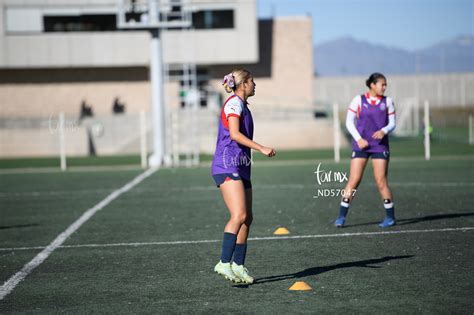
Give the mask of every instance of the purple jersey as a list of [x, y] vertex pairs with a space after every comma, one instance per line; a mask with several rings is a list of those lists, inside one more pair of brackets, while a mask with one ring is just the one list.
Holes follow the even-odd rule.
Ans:
[[[378, 104], [374, 104], [368, 101], [366, 95], [361, 95], [361, 102], [358, 114], [356, 126], [357, 130], [362, 138], [368, 141], [369, 146], [365, 149], [363, 151], [371, 153], [377, 153], [387, 151], [389, 151], [389, 144], [388, 135], [386, 135], [381, 139], [373, 139], [372, 137], [373, 133], [385, 127], [388, 123], [388, 114], [387, 99], [384, 95]], [[353, 139], [352, 142], [352, 148], [354, 151], [358, 151], [362, 150], [358, 146], [357, 142]]]
[[240, 132], [248, 138], [253, 140], [253, 119], [250, 111], [246, 103], [241, 98], [234, 94], [226, 100], [222, 108], [218, 131], [218, 135], [217, 139], [216, 148], [212, 164], [212, 175], [227, 173], [237, 173], [244, 179], [250, 180], [251, 174], [251, 149], [238, 143], [231, 139], [229, 129], [228, 118], [232, 116], [240, 118]]

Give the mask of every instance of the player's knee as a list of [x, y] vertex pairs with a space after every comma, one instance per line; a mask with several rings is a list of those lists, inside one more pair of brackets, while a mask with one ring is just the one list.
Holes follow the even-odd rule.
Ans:
[[375, 182], [376, 180], [376, 184], [379, 189], [382, 189], [387, 187], [387, 181], [385, 177], [376, 177]]
[[248, 217], [247, 213], [245, 211], [241, 211], [231, 216], [231, 220], [235, 221], [236, 223], [240, 224], [240, 225], [245, 223]]
[[348, 182], [348, 186], [352, 189], [357, 188], [359, 184], [361, 179], [359, 178], [350, 178]]

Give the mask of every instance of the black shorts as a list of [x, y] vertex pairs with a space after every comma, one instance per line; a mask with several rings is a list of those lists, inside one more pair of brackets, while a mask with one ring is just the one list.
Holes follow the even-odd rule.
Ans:
[[351, 158], [364, 158], [368, 159], [369, 157], [373, 159], [383, 159], [388, 161], [390, 157], [390, 155], [389, 151], [377, 152], [356, 151], [352, 151], [352, 155]]
[[243, 178], [237, 173], [221, 173], [223, 174], [219, 174], [213, 175], [213, 179], [214, 179], [217, 186], [217, 187], [221, 187], [219, 186], [226, 181], [233, 180], [239, 180], [243, 181], [244, 189], [251, 189], [252, 187], [251, 181]]

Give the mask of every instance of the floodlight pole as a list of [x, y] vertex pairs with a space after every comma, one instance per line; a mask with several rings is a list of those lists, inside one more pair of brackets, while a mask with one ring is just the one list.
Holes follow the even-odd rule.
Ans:
[[[190, 27], [190, 21], [169, 21], [165, 19], [164, 24], [161, 20], [160, 14], [158, 9], [159, 5], [158, 0], [147, 0], [147, 8], [143, 13], [139, 21], [132, 20], [132, 22], [127, 21], [126, 12], [129, 5], [126, 4], [131, 0], [118, 0], [118, 5], [117, 22], [118, 28], [133, 29], [141, 30], [145, 29], [149, 30], [151, 34], [150, 45], [150, 73], [151, 93], [152, 115], [153, 151], [148, 160], [148, 165], [152, 167], [158, 167], [164, 164], [171, 165], [171, 157], [165, 146], [165, 129], [166, 120], [165, 118], [164, 91], [162, 48], [161, 41], [161, 28], [171, 27]], [[174, 0], [170, 0], [170, 5], [180, 5], [180, 1]], [[162, 6], [165, 1], [161, 0]]]
[[[150, 48], [150, 72], [152, 107], [153, 153], [149, 158], [149, 165], [152, 167], [158, 167], [162, 165], [164, 161], [165, 149], [165, 138], [164, 140], [165, 130], [163, 84], [162, 51], [160, 35], [160, 28], [152, 28], [150, 31], [151, 35]], [[158, 9], [156, 0], [149, 0], [149, 21], [153, 24], [158, 22]]]
[[150, 73], [152, 104], [153, 138], [153, 153], [149, 158], [149, 165], [152, 167], [158, 167], [162, 165], [164, 161], [164, 152], [165, 148], [164, 143], [165, 124], [164, 116], [163, 87], [162, 56], [160, 34], [160, 30], [158, 28], [150, 30], [152, 36], [150, 44]]

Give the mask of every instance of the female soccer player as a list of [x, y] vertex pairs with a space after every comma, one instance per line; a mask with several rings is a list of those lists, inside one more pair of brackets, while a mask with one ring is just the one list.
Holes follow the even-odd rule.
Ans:
[[225, 227], [221, 258], [213, 270], [227, 279], [237, 283], [241, 282], [250, 284], [254, 281], [244, 266], [247, 246], [247, 239], [252, 219], [251, 153], [251, 149], [256, 150], [269, 157], [276, 155], [275, 149], [263, 146], [253, 141], [253, 121], [251, 113], [248, 107], [247, 99], [255, 94], [255, 84], [249, 71], [242, 69], [236, 69], [224, 77], [223, 84], [227, 93], [233, 93], [223, 105], [220, 118], [216, 148], [212, 165], [212, 175], [217, 185], [220, 189], [225, 203], [230, 213], [230, 218]]
[[360, 182], [369, 157], [371, 157], [374, 172], [375, 181], [383, 201], [386, 214], [385, 219], [378, 225], [383, 228], [392, 226], [396, 224], [394, 213], [394, 206], [392, 200], [392, 194], [388, 184], [387, 178], [389, 159], [389, 143], [388, 134], [395, 129], [395, 111], [393, 102], [391, 98], [384, 96], [387, 84], [387, 81], [384, 75], [379, 73], [374, 73], [366, 80], [366, 84], [369, 90], [366, 94], [357, 96], [353, 99], [349, 107], [346, 119], [346, 126], [353, 138], [352, 145], [353, 152], [350, 167], [350, 174], [348, 182], [343, 192], [343, 197], [340, 206], [339, 215], [335, 222], [335, 227], [343, 227], [354, 193]]

